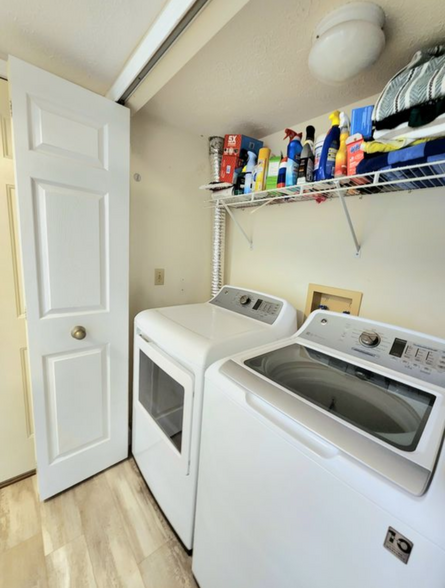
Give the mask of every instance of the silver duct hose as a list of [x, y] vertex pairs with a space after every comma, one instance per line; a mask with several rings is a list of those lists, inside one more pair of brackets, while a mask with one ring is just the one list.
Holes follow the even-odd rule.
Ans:
[[[212, 259], [211, 290], [212, 296], [216, 295], [224, 284], [224, 259], [225, 241], [226, 219], [226, 214], [225, 210], [216, 206], [213, 212], [213, 226]], [[221, 137], [209, 137], [209, 155], [211, 170], [211, 181], [218, 182], [220, 178], [220, 171], [223, 149], [224, 139]]]

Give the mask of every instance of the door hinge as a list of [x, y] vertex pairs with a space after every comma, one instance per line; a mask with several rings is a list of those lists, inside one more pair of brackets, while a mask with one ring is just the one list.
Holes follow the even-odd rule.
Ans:
[[12, 102], [13, 101], [9, 100], [10, 113], [11, 119], [13, 115], [13, 111]]

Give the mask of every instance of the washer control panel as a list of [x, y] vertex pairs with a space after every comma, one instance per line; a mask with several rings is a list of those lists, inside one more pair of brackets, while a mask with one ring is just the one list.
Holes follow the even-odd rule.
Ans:
[[267, 324], [273, 324], [280, 314], [283, 304], [281, 300], [268, 296], [230, 287], [224, 287], [210, 303], [245, 316], [258, 320]]
[[414, 333], [389, 325], [378, 324], [341, 314], [327, 313], [320, 312], [310, 316], [299, 333], [299, 337], [325, 346], [353, 356], [362, 358], [375, 364], [384, 366], [438, 386], [445, 387], [445, 342], [419, 333]]

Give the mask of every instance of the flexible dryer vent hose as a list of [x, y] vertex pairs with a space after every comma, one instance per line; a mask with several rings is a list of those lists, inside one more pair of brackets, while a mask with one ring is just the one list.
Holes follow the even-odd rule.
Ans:
[[[211, 290], [212, 296], [216, 295], [224, 284], [224, 259], [225, 241], [226, 219], [226, 213], [224, 209], [215, 206], [213, 213], [213, 226], [212, 259]], [[223, 149], [224, 139], [221, 137], [209, 137], [209, 155], [211, 170], [211, 181], [219, 182], [220, 177], [220, 171]]]

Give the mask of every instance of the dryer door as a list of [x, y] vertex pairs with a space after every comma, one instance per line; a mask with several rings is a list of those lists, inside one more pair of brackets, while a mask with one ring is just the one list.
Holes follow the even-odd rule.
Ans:
[[151, 342], [144, 339], [140, 334], [136, 338], [135, 354], [134, 405], [137, 410], [145, 415], [146, 426], [153, 429], [154, 437], [161, 438], [176, 458], [184, 473], [188, 474], [189, 468], [189, 462], [194, 384], [193, 375]]

